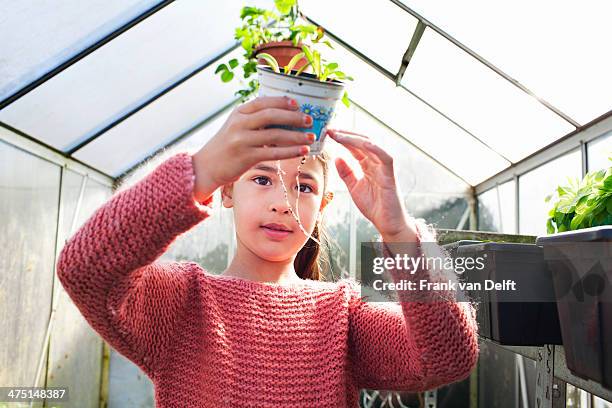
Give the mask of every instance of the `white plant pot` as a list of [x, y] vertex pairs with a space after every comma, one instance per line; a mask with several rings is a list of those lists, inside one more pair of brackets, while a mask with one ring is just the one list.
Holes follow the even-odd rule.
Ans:
[[320, 82], [313, 74], [303, 73], [299, 77], [277, 73], [267, 66], [259, 65], [257, 69], [260, 86], [259, 87], [258, 96], [287, 96], [296, 100], [301, 111], [313, 117], [313, 124], [311, 128], [299, 128], [284, 126], [274, 126], [304, 132], [311, 132], [315, 134], [315, 142], [310, 145], [309, 155], [316, 155], [322, 152], [325, 140], [327, 127], [333, 115], [338, 101], [342, 98], [344, 91], [344, 84], [336, 80], [329, 82]]

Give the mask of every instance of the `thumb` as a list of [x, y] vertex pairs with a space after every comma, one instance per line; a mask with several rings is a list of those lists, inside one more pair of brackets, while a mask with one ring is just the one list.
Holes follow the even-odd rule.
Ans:
[[357, 183], [357, 179], [353, 171], [350, 167], [345, 160], [340, 157], [335, 159], [335, 163], [338, 173], [342, 179], [349, 189], [349, 191], [353, 189], [354, 185]]

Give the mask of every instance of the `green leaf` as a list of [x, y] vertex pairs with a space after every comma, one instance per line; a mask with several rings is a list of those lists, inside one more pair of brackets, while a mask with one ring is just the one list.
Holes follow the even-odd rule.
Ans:
[[241, 19], [244, 19], [248, 17], [257, 17], [262, 16], [266, 14], [266, 10], [259, 8], [250, 6], [246, 6], [242, 8], [240, 16]]
[[292, 7], [296, 4], [296, 0], [275, 0], [275, 3], [276, 7], [281, 14], [288, 14], [291, 10]]
[[331, 44], [329, 40], [325, 40], [327, 41], [323, 41], [323, 44], [327, 45], [329, 48], [334, 49], [334, 48]]
[[577, 214], [571, 221], [570, 226], [570, 230], [574, 230], [578, 229], [584, 218], [584, 214]]
[[322, 74], [321, 67], [321, 58], [320, 53], [315, 50], [313, 52], [314, 63], [313, 61], [313, 69], [315, 73], [315, 75], [319, 78], [321, 78]]
[[555, 229], [552, 222], [552, 219], [548, 218], [546, 226], [547, 226], [547, 233], [549, 234], [553, 234], [555, 231]]
[[285, 74], [289, 74], [293, 69], [298, 62], [303, 59], [305, 55], [304, 52], [302, 52], [295, 55], [284, 68], [284, 70]]
[[239, 64], [238, 60], [237, 59], [233, 59], [229, 61], [229, 65], [232, 69], [236, 68]]
[[216, 74], [222, 71], [228, 71], [228, 69], [226, 65], [224, 64], [220, 64], [216, 69], [214, 73]]
[[307, 45], [303, 45], [302, 47], [302, 51], [303, 51], [306, 57], [311, 64], [314, 62], [314, 58], [312, 52], [308, 46]]
[[605, 212], [600, 212], [600, 213], [596, 215], [593, 221], [591, 226], [597, 226], [604, 225], [605, 220], [608, 214], [604, 211]]
[[280, 69], [277, 60], [271, 55], [267, 53], [261, 53], [257, 54], [257, 58], [262, 58], [273, 70], [275, 72], [280, 73]]
[[342, 97], [342, 102], [347, 108], [350, 107], [350, 100], [347, 91], [344, 91], [344, 93]]
[[302, 75], [301, 74], [305, 69], [311, 65], [309, 61], [308, 63], [303, 66], [296, 72], [296, 76]]
[[234, 75], [234, 73], [230, 71], [227, 70], [223, 72], [221, 76], [222, 81], [226, 83], [231, 81], [233, 79]]
[[249, 37], [245, 37], [242, 41], [241, 44], [244, 49], [248, 51], [254, 50], [253, 49], [253, 39]]

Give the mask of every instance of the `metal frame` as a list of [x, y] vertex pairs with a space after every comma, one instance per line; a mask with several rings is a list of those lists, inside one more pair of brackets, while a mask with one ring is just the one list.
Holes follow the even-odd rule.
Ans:
[[[565, 357], [564, 347], [559, 345], [529, 346], [510, 346], [498, 344], [489, 339], [480, 337], [481, 341], [487, 343], [487, 346], [498, 347], [530, 359], [536, 361], [538, 372], [543, 374], [542, 380], [538, 386], [536, 383], [536, 395], [541, 395], [546, 396], [547, 390], [552, 398], [552, 402], [543, 398], [541, 407], [550, 407], [555, 405], [555, 398], [558, 398], [561, 390], [564, 393], [564, 385], [559, 382], [571, 384], [591, 394], [612, 402], [612, 390], [606, 389], [599, 383], [578, 377], [571, 373], [567, 367]], [[549, 401], [552, 405], [546, 405]]]
[[[39, 383], [44, 364], [48, 368], [48, 360], [50, 356], [47, 354], [50, 346], [50, 340], [56, 317], [59, 304], [59, 300], [62, 292], [59, 284], [56, 278], [56, 272], [57, 262], [54, 262], [52, 292], [51, 296], [52, 304], [50, 315], [48, 320], [43, 343], [39, 356], [36, 374], [32, 386], [36, 387]], [[59, 201], [56, 234], [56, 249], [55, 258], [56, 260], [64, 243], [60, 242], [61, 230], [61, 225], [63, 214], [63, 202], [62, 197], [64, 189], [64, 175], [65, 169], [61, 168], [60, 177]], [[85, 191], [89, 177], [86, 175], [82, 177], [79, 194], [75, 207], [68, 236], [72, 236], [76, 229], [78, 218], [81, 208]], [[31, 408], [33, 401], [30, 401]]]
[[236, 42], [234, 45], [194, 69], [189, 73], [146, 100], [120, 117], [114, 120], [95, 133], [79, 143], [67, 151], [67, 154], [72, 155], [111, 129], [151, 104], [155, 101], [193, 77], [221, 59], [236, 49], [240, 45]]
[[580, 127], [579, 123], [548, 102], [531, 91], [517, 80], [508, 75], [499, 68], [469, 48], [460, 42], [440, 28], [416, 12], [399, 0], [389, 0], [394, 4], [417, 19], [428, 27], [429, 27], [477, 60], [518, 88], [532, 97], [554, 113], [575, 127]]
[[173, 2], [175, 0], [166, 0], [159, 3], [112, 32], [67, 60], [32, 82], [23, 87], [0, 102], [0, 110], [17, 100], [65, 70], [75, 63], [92, 53], [128, 30]]
[[612, 110], [579, 129], [562, 138], [557, 140], [542, 148], [497, 174], [475, 186], [476, 194], [478, 195], [492, 188], [497, 183], [501, 184], [549, 162], [577, 148], [581, 148], [581, 143], [588, 143], [606, 134], [612, 130]]
[[418, 45], [426, 27], [421, 20], [419, 20], [408, 47], [402, 58], [402, 62], [395, 79], [396, 86], [400, 86], [404, 74], [415, 51]]
[[[437, 113], [445, 119], [457, 127], [498, 156], [507, 162], [507, 165], [511, 165], [512, 161], [508, 158], [493, 148], [486, 142], [468, 130], [456, 121], [414, 92], [403, 85], [398, 83], [403, 76], [408, 64], [404, 65], [404, 60], [397, 74], [393, 74], [389, 71], [346, 42], [330, 31], [312, 19], [300, 13], [305, 20], [313, 24], [323, 27], [326, 34], [335, 41], [339, 43], [351, 53], [362, 59], [367, 64], [374, 68], [382, 74], [388, 79], [392, 80], [396, 86], [414, 97]], [[422, 28], [417, 24], [411, 43], [404, 56], [406, 59], [406, 54], [412, 54], [415, 50], [422, 33], [417, 32]], [[412, 45], [415, 48], [411, 49]]]
[[148, 153], [144, 158], [140, 159], [137, 163], [121, 173], [120, 175], [115, 178], [115, 185], [120, 184], [124, 180], [145, 162], [158, 154], [168, 149], [188, 137], [192, 135], [192, 133], [203, 127], [232, 107], [239, 101], [238, 97], [231, 102], [227, 104], [187, 130], [183, 132], [178, 136], [162, 147], [153, 152]]
[[532, 156], [514, 164], [511, 168], [507, 169], [490, 179], [474, 187], [477, 197], [507, 182], [514, 181], [515, 185], [515, 229], [516, 233], [520, 233], [520, 176], [533, 170], [577, 149], [580, 149], [581, 155], [581, 173], [583, 178], [586, 175], [588, 167], [588, 144], [612, 132], [612, 115], [609, 113], [605, 119], [589, 128], [584, 129], [580, 132], [575, 133], [571, 138], [566, 138], [560, 141], [555, 142], [533, 154]]
[[[409, 13], [418, 20], [417, 27], [412, 37], [397, 74], [392, 73], [378, 64], [343, 40], [327, 30], [328, 35], [366, 63], [397, 84], [400, 82], [425, 28], [429, 27], [477, 60], [516, 86], [536, 99], [545, 106], [574, 126], [579, 127], [579, 124], [542, 99], [538, 97], [517, 81], [477, 54], [422, 16], [398, 0], [390, 0], [403, 11]], [[577, 133], [583, 134], [585, 143], [599, 135], [587, 135], [595, 131], [602, 123], [612, 129], [612, 123], [608, 124], [612, 110], [586, 125], [560, 139], [555, 141], [506, 169], [477, 185], [475, 191], [479, 194], [491, 188], [494, 184], [506, 181], [539, 165], [571, 149], [567, 147], [568, 140], [573, 140]], [[111, 33], [43, 76], [1, 102], [0, 109], [21, 97], [120, 35], [174, 1], [175, 0], [165, 0]], [[71, 155], [107, 131], [147, 106], [235, 49], [239, 44], [235, 45], [202, 65], [124, 115], [110, 123], [101, 130], [69, 150], [66, 154]], [[509, 160], [433, 106], [400, 84], [403, 89], [430, 107], [511, 164]], [[0, 126], [31, 140], [36, 139], [6, 124], [0, 122]], [[430, 155], [411, 143], [415, 147], [469, 185], [470, 184]], [[39, 141], [35, 142], [55, 152], [59, 151]], [[317, 25], [316, 22], [300, 13], [305, 20]], [[385, 124], [385, 126], [403, 138], [403, 136]], [[74, 162], [90, 167], [76, 159], [72, 158]], [[361, 106], [360, 109], [374, 117]], [[100, 174], [104, 174], [98, 170], [94, 170]]]
[[447, 166], [415, 144], [402, 134], [394, 129], [390, 126], [374, 115], [362, 106], [356, 102], [351, 99], [351, 103], [358, 107], [362, 111], [375, 121], [407, 142], [413, 147], [420, 152], [439, 165], [456, 177], [463, 181], [466, 185], [471, 186], [469, 182], [449, 168]]
[[28, 135], [0, 122], [0, 140], [14, 147], [52, 163], [75, 172], [81, 175], [86, 176], [104, 185], [112, 188], [114, 178], [76, 159], [67, 157], [61, 152], [43, 143]]

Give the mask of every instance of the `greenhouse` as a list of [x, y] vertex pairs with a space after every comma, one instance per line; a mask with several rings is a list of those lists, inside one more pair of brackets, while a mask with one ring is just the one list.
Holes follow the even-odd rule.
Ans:
[[612, 3], [602, 0], [579, 3], [393, 0], [262, 0], [213, 2], [198, 0], [25, 1], [0, 1], [0, 322], [0, 407], [241, 407], [612, 408], [612, 52]]

